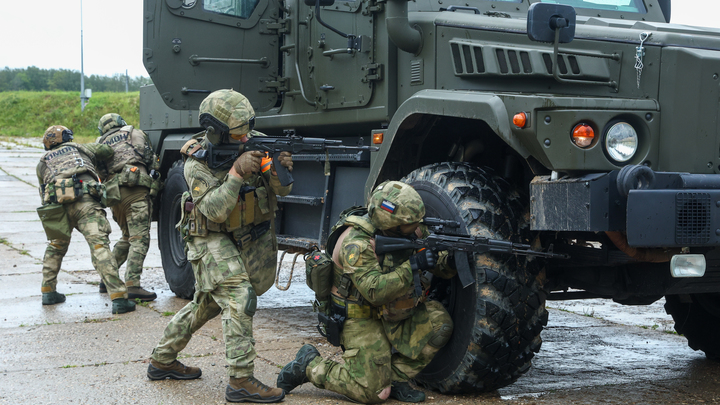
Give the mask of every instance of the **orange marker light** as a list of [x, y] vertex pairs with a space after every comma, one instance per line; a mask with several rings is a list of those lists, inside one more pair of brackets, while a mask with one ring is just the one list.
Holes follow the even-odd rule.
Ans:
[[595, 136], [593, 128], [586, 124], [582, 123], [575, 126], [573, 130], [572, 135], [573, 141], [578, 147], [585, 148], [589, 147], [592, 143]]
[[383, 140], [384, 134], [383, 132], [379, 132], [377, 133], [373, 133], [373, 144], [382, 144]]
[[519, 128], [523, 128], [526, 126], [527, 122], [527, 115], [524, 111], [519, 113], [515, 114], [513, 118], [513, 124]]

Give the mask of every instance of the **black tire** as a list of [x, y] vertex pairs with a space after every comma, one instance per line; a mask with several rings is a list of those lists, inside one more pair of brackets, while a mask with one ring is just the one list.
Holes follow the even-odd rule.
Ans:
[[[511, 384], [530, 368], [532, 359], [541, 346], [540, 332], [547, 323], [548, 315], [545, 305], [546, 296], [541, 283], [543, 276], [538, 270], [537, 262], [528, 262], [524, 256], [489, 255], [475, 255], [475, 283], [464, 290], [456, 277], [449, 281], [434, 279], [431, 297], [440, 301], [448, 310], [454, 321], [454, 330], [451, 339], [435, 358], [415, 379], [420, 385], [446, 393], [474, 393], [491, 391]], [[428, 216], [458, 220], [468, 234], [502, 240], [529, 243], [526, 223], [529, 216], [527, 205], [505, 181], [473, 166], [456, 163], [440, 163], [418, 169], [402, 180], [414, 186], [423, 199]]]
[[158, 223], [158, 240], [165, 277], [171, 290], [180, 298], [189, 299], [193, 298], [195, 280], [191, 265], [187, 259], [184, 248], [184, 243], [180, 234], [175, 227], [181, 217], [181, 210], [180, 203], [183, 192], [189, 190], [183, 175], [184, 163], [176, 160], [168, 172], [163, 192], [160, 199], [160, 207]]
[[707, 293], [705, 294], [694, 294], [683, 296], [674, 295], [666, 297], [665, 311], [672, 316], [675, 323], [675, 330], [686, 338], [691, 349], [704, 351], [708, 359], [720, 361], [720, 293]]

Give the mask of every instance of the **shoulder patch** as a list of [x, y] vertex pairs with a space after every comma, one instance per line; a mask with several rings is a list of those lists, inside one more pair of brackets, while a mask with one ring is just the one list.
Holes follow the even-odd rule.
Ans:
[[359, 263], [361, 254], [361, 249], [359, 245], [355, 243], [351, 243], [346, 245], [344, 249], [345, 253], [345, 261], [351, 266], [355, 266]]
[[199, 197], [203, 195], [208, 191], [209, 185], [205, 179], [199, 178], [194, 178], [190, 187], [190, 191], [193, 197]]

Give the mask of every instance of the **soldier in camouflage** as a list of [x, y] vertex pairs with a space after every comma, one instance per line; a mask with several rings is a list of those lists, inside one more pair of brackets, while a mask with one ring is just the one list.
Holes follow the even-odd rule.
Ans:
[[438, 301], [425, 301], [425, 293], [418, 294], [419, 277], [414, 277], [414, 273], [426, 270], [441, 278], [451, 278], [456, 272], [448, 263], [447, 252], [436, 253], [426, 249], [419, 252], [408, 250], [390, 253], [378, 258], [374, 251], [374, 234], [379, 233], [389, 236], [426, 236], [430, 233], [419, 223], [426, 212], [421, 198], [411, 186], [400, 182], [390, 181], [377, 186], [370, 199], [367, 216], [351, 216], [345, 219], [346, 228], [328, 251], [333, 256], [334, 270], [331, 311], [346, 318], [341, 335], [344, 365], [322, 357], [313, 345], [304, 345], [297, 354], [295, 359], [284, 367], [278, 377], [277, 386], [288, 392], [304, 382], [312, 382], [316, 387], [330, 390], [362, 403], [379, 403], [390, 397], [405, 402], [423, 402], [426, 394], [410, 387], [408, 381], [420, 372], [449, 340], [453, 325], [448, 313]]
[[201, 369], [194, 367], [187, 367], [177, 361], [178, 353], [185, 347], [195, 331], [215, 316], [221, 315], [228, 367], [229, 383], [226, 388], [225, 399], [231, 402], [280, 402], [285, 396], [284, 390], [269, 387], [254, 378], [254, 360], [256, 355], [252, 330], [252, 319], [256, 309], [257, 297], [269, 289], [273, 282], [277, 256], [277, 242], [274, 230], [274, 218], [277, 207], [276, 195], [285, 196], [291, 191], [291, 186], [282, 187], [273, 166], [279, 164], [292, 170], [292, 154], [283, 152], [276, 163], [266, 158], [264, 153], [256, 151], [243, 152], [235, 161], [211, 168], [202, 156], [211, 146], [226, 143], [244, 143], [251, 137], [265, 135], [254, 130], [254, 111], [248, 100], [240, 93], [230, 90], [219, 90], [212, 93], [201, 103], [199, 121], [206, 129], [183, 146], [181, 152], [185, 157], [184, 175], [190, 191], [182, 196], [183, 217], [178, 225], [187, 243], [187, 256], [192, 265], [196, 282], [194, 300], [178, 312], [166, 327], [163, 337], [153, 351], [147, 375], [151, 379], [193, 379], [201, 376]]
[[[97, 143], [110, 146], [114, 151], [113, 157], [104, 167], [103, 179], [107, 183], [114, 181], [119, 182], [120, 202], [110, 207], [115, 220], [121, 229], [123, 237], [114, 245], [113, 254], [119, 268], [127, 260], [125, 280], [129, 298], [151, 301], [157, 298], [156, 294], [142, 288], [140, 280], [150, 241], [150, 228], [152, 217], [152, 195], [157, 192], [159, 180], [156, 174], [157, 159], [148, 136], [143, 132], [126, 123], [121, 116], [115, 113], [109, 113], [101, 116], [98, 126], [99, 136]], [[99, 292], [106, 292], [106, 286], [101, 282]]]
[[[44, 257], [43, 264], [42, 301], [43, 305], [52, 305], [66, 301], [65, 295], [56, 291], [57, 277], [64, 257], [69, 247], [71, 229], [76, 229], [83, 234], [89, 246], [93, 265], [108, 288], [112, 302], [112, 313], [117, 314], [133, 311], [136, 303], [128, 300], [125, 284], [119, 278], [117, 265], [110, 251], [108, 236], [111, 230], [102, 205], [98, 201], [102, 194], [96, 169], [97, 162], [112, 159], [113, 151], [109, 146], [94, 144], [84, 145], [71, 142], [73, 140], [72, 131], [63, 126], [55, 125], [48, 128], [43, 137], [43, 143], [47, 151], [42, 157], [36, 169], [43, 206], [55, 206], [65, 213], [61, 217], [68, 226], [64, 236], [50, 238]], [[41, 216], [46, 231], [61, 224], [59, 219], [49, 220]]]

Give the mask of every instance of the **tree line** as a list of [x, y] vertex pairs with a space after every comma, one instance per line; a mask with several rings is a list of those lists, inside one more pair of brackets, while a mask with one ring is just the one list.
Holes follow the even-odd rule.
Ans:
[[[81, 76], [79, 71], [63, 69], [42, 69], [32, 66], [27, 68], [11, 69], [7, 67], [0, 71], [0, 92], [11, 91], [80, 91]], [[126, 76], [122, 74], [116, 74], [111, 77], [94, 75], [84, 77], [85, 88], [89, 88], [94, 92], [124, 92], [126, 88]], [[140, 87], [152, 83], [148, 77], [128, 77], [128, 91], [139, 91]]]

